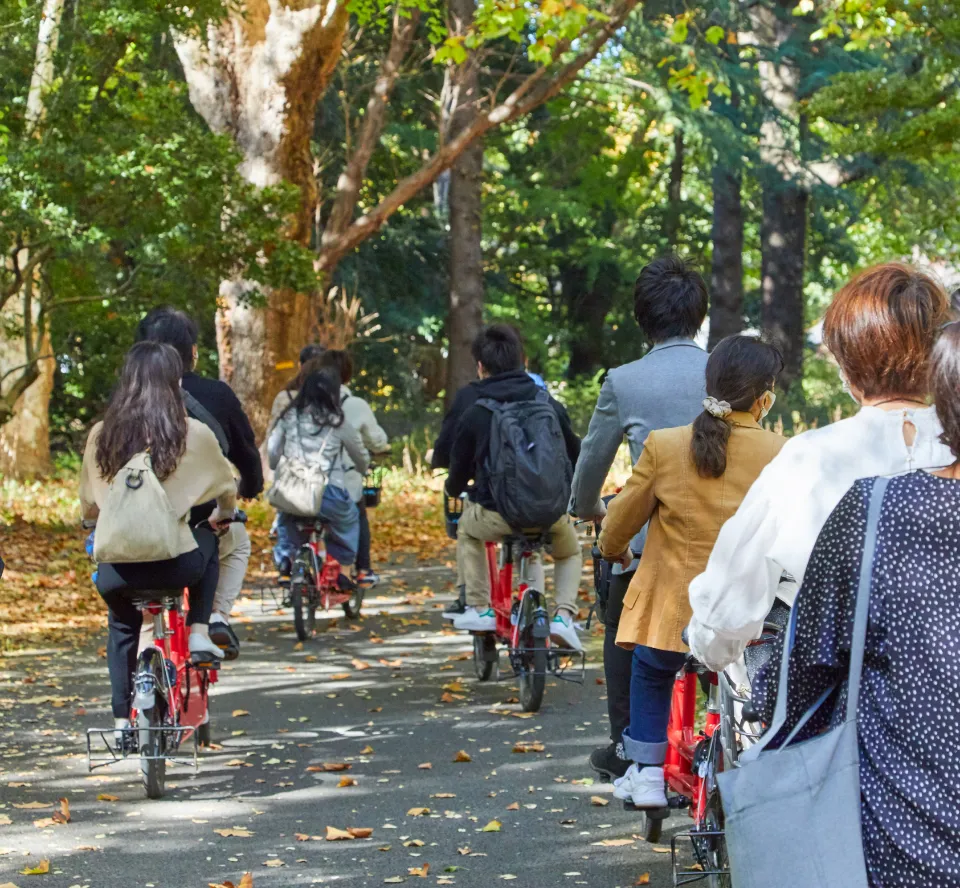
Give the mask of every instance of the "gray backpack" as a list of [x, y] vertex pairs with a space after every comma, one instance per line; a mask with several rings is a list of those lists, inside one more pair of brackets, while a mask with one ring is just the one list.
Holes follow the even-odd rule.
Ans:
[[539, 390], [534, 401], [502, 402], [482, 398], [476, 403], [491, 412], [490, 443], [485, 468], [496, 510], [514, 530], [549, 529], [565, 514], [570, 499], [573, 470], [566, 448], [558, 416], [546, 392]]

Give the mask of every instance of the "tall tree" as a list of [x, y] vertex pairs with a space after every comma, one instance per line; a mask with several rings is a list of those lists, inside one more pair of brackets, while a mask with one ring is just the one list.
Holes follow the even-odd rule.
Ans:
[[[351, 19], [347, 3], [340, 0], [245, 0], [220, 25], [211, 27], [203, 40], [182, 38], [177, 43], [194, 105], [215, 131], [232, 135], [245, 158], [240, 168], [254, 185], [286, 180], [298, 186], [302, 201], [289, 223], [288, 241], [305, 244], [316, 214], [317, 194], [309, 147], [317, 102], [329, 85]], [[322, 237], [317, 262], [319, 292], [341, 259], [378, 231], [403, 204], [429, 185], [486, 132], [527, 113], [564, 89], [595, 56], [623, 23], [639, 0], [614, 0], [595, 16], [582, 4], [567, 5], [551, 0], [531, 20], [530, 11], [520, 2], [484, 5], [473, 32], [465, 38], [451, 34], [439, 57], [465, 62], [489, 39], [507, 37], [527, 47], [535, 66], [502, 98], [494, 89], [471, 122], [429, 156], [418, 170], [399, 181], [379, 203], [353, 218], [356, 202], [350, 207], [349, 224]], [[265, 428], [270, 403], [283, 382], [300, 344], [311, 336], [316, 300], [308, 293], [279, 290], [262, 292], [260, 305], [242, 280], [223, 282], [218, 327], [222, 374], [234, 387], [261, 433]], [[368, 17], [391, 7], [374, 2], [360, 5]]]
[[713, 190], [710, 330], [708, 347], [712, 349], [723, 338], [740, 332], [742, 328], [744, 290], [743, 284], [744, 218], [742, 202], [742, 176], [740, 170], [729, 166], [718, 158], [714, 163], [712, 176]]
[[[449, 189], [450, 284], [447, 323], [448, 353], [446, 387], [447, 407], [451, 404], [456, 392], [476, 377], [476, 366], [471, 353], [471, 343], [482, 327], [484, 296], [484, 275], [482, 245], [482, 184], [484, 153], [483, 139], [476, 139], [457, 159], [451, 167]], [[454, 108], [449, 129], [449, 138], [455, 138], [473, 125], [479, 112], [479, 74], [476, 56], [470, 56], [453, 74]], [[476, 11], [476, 0], [450, 0], [449, 7], [454, 35], [465, 36], [473, 25]]]

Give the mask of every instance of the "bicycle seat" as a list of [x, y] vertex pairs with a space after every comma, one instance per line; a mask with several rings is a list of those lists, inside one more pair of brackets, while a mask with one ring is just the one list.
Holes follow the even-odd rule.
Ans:
[[513, 533], [503, 538], [504, 545], [512, 545], [525, 551], [536, 551], [545, 547], [550, 543], [552, 538], [550, 533], [541, 529], [536, 528], [532, 528]]
[[144, 590], [125, 590], [125, 597], [129, 597], [134, 605], [139, 608], [146, 608], [150, 606], [156, 606], [169, 607], [178, 605], [181, 601], [184, 593], [182, 588], [178, 589]]
[[308, 518], [298, 519], [296, 523], [298, 529], [303, 532], [315, 531], [321, 534], [329, 525], [329, 521], [320, 517]]

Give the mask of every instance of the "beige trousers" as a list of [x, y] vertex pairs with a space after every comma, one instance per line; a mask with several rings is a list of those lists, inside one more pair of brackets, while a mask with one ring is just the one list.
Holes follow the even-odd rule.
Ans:
[[[490, 586], [485, 547], [485, 542], [498, 542], [513, 532], [500, 514], [468, 501], [465, 505], [458, 524], [457, 547], [458, 573], [466, 587], [466, 604], [479, 608], [490, 607]], [[568, 516], [563, 516], [550, 529], [551, 543], [548, 549], [555, 561], [555, 604], [574, 613], [579, 609], [576, 602], [582, 567], [582, 549], [573, 524]], [[530, 560], [528, 582], [537, 589], [544, 591], [544, 578], [542, 556], [538, 551]]]
[[213, 610], [229, 620], [229, 615], [241, 591], [252, 550], [250, 538], [244, 524], [231, 523], [223, 536], [219, 538], [219, 578], [215, 596]]

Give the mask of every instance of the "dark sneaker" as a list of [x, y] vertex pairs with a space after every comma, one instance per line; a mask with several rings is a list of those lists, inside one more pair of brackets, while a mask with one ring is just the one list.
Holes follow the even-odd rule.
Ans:
[[240, 647], [239, 639], [229, 623], [218, 621], [209, 623], [209, 632], [211, 640], [222, 650], [226, 661], [232, 661], [238, 658]]
[[465, 586], [460, 586], [458, 598], [449, 604], [443, 611], [443, 619], [452, 620], [466, 612]]
[[280, 560], [277, 568], [281, 578], [289, 579], [292, 573], [292, 563], [290, 557], [285, 557]]
[[590, 766], [608, 780], [620, 779], [626, 774], [630, 766], [631, 762], [624, 757], [622, 743], [611, 743], [607, 746], [597, 749], [590, 755]]
[[357, 572], [356, 579], [357, 584], [366, 588], [371, 588], [379, 584], [380, 580], [380, 576], [375, 572], [371, 570], [362, 570]]

